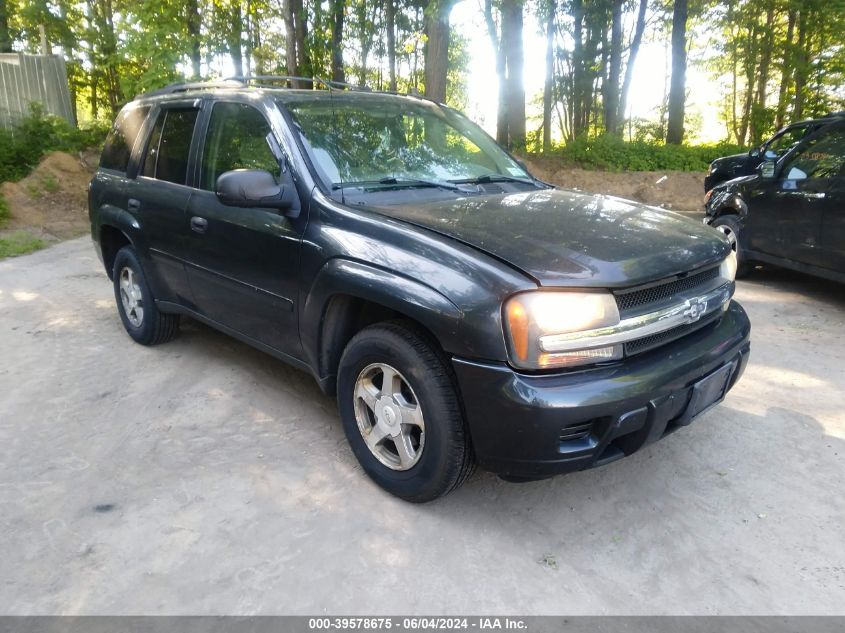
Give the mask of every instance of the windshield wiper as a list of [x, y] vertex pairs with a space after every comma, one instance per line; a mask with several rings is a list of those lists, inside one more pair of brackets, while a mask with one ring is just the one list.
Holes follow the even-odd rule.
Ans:
[[451, 180], [448, 182], [466, 184], [480, 184], [500, 182], [515, 182], [535, 186], [537, 186], [537, 180], [516, 177], [503, 174], [485, 174], [475, 178], [471, 178], [458, 180]]
[[468, 192], [475, 192], [475, 190], [466, 188], [452, 182], [422, 179], [398, 179], [394, 177], [386, 177], [378, 180], [337, 183], [333, 183], [332, 188], [335, 190], [347, 187], [384, 186], [417, 187], [424, 187], [439, 188], [453, 191]]

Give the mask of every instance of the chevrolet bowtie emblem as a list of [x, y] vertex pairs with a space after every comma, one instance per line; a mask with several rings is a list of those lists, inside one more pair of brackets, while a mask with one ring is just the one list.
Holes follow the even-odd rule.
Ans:
[[707, 310], [708, 301], [705, 299], [700, 297], [687, 300], [685, 303], [685, 309], [683, 313], [687, 323], [693, 323], [700, 319]]

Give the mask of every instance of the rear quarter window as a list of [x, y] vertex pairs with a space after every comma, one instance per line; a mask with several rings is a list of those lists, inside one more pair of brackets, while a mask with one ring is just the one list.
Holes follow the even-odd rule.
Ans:
[[118, 115], [106, 139], [100, 161], [100, 167], [102, 168], [126, 172], [133, 146], [149, 111], [149, 106], [126, 108]]

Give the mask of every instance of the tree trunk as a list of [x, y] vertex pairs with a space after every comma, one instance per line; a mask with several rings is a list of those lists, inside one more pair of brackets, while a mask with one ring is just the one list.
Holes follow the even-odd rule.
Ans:
[[201, 19], [199, 11], [198, 0], [186, 0], [187, 18], [187, 29], [190, 41], [190, 53], [193, 76], [194, 79], [199, 79], [201, 75]]
[[757, 72], [757, 93], [750, 110], [750, 141], [752, 145], [759, 145], [765, 130], [765, 122], [764, 117], [768, 93], [768, 84], [771, 59], [774, 46], [774, 5], [770, 0], [766, 15], [765, 29], [756, 47], [759, 52], [760, 63]]
[[499, 33], [493, 15], [492, 0], [485, 0], [484, 7], [484, 14], [491, 45], [495, 55], [498, 90], [497, 101], [497, 116], [496, 139], [500, 145], [506, 146], [508, 142], [507, 89], [506, 62], [506, 54], [503, 42], [500, 39]]
[[7, 4], [7, 0], [0, 0], [0, 53], [9, 53], [13, 52], [11, 34], [9, 28], [9, 8]]
[[554, 97], [553, 92], [555, 71], [554, 61], [555, 20], [556, 4], [555, 0], [550, 0], [548, 8], [548, 14], [546, 28], [546, 49], [545, 64], [546, 62], [545, 74], [543, 104], [543, 152], [549, 152], [551, 148], [551, 133], [552, 111]]
[[583, 29], [584, 13], [583, 0], [572, 0], [573, 32], [573, 40], [572, 63], [573, 68], [572, 91], [571, 97], [572, 119], [571, 133], [573, 137], [579, 136], [584, 129], [582, 121], [583, 115], [583, 103], [581, 89], [584, 80], [585, 70], [583, 46]]
[[803, 5], [800, 11], [798, 21], [798, 31], [797, 54], [794, 58], [795, 63], [794, 76], [795, 97], [793, 107], [792, 118], [797, 121], [803, 117], [803, 111], [805, 95], [805, 89], [807, 78], [807, 69], [809, 62], [809, 56], [807, 51], [809, 38], [807, 32], [808, 22], [807, 17], [807, 10]]
[[233, 3], [230, 25], [229, 35], [227, 45], [233, 63], [235, 76], [244, 76], [242, 42], [243, 16], [239, 0]]
[[672, 45], [672, 65], [671, 82], [668, 105], [668, 117], [666, 142], [670, 144], [681, 144], [684, 134], [684, 121], [686, 90], [685, 82], [687, 61], [686, 40], [686, 28], [688, 9], [687, 0], [675, 0], [674, 4], [671, 41]]
[[623, 0], [614, 0], [612, 7], [610, 53], [604, 104], [605, 130], [614, 134], [621, 133], [621, 118], [619, 114], [621, 75], [622, 47], [622, 22]]
[[618, 133], [622, 133], [622, 127], [624, 122], [627, 117], [627, 102], [634, 71], [636, 59], [640, 48], [646, 25], [646, 16], [648, 0], [640, 0], [636, 25], [634, 35], [632, 39], [628, 56], [617, 115], [618, 129]]
[[428, 38], [425, 45], [424, 76], [424, 91], [426, 97], [440, 103], [445, 103], [446, 95], [448, 64], [448, 54], [450, 34], [449, 17], [454, 0], [430, 0], [425, 13], [425, 33]]
[[331, 78], [333, 81], [346, 82], [342, 52], [345, 9], [345, 0], [331, 0], [330, 8], [331, 14]]
[[791, 84], [792, 76], [791, 70], [793, 66], [793, 41], [796, 18], [796, 10], [792, 5], [788, 12], [786, 39], [785, 40], [783, 50], [783, 57], [781, 67], [781, 82], [778, 95], [778, 99], [775, 120], [775, 125], [777, 129], [782, 128], [784, 124], [787, 104], [787, 100]]
[[[288, 75], [293, 76], [297, 76], [296, 28], [295, 30], [294, 8], [293, 4], [295, 0], [284, 0], [283, 5], [283, 19], [285, 27], [285, 54], [286, 70]], [[297, 82], [291, 82], [292, 87], [298, 87]]]
[[388, 57], [389, 81], [389, 90], [394, 92], [397, 90], [396, 71], [396, 46], [395, 39], [396, 35], [395, 18], [395, 7], [394, 0], [385, 0], [385, 21], [387, 53]]
[[502, 7], [502, 44], [506, 54], [507, 90], [508, 148], [521, 148], [525, 147], [526, 128], [525, 105], [525, 94], [523, 74], [524, 61], [523, 44], [523, 0], [507, 0]]

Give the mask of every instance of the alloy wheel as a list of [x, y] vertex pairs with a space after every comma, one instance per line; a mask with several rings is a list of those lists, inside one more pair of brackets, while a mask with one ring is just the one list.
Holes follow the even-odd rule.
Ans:
[[420, 460], [425, 442], [425, 428], [423, 412], [418, 399], [406, 378], [396, 369], [384, 363], [375, 363], [367, 366], [360, 373], [356, 381], [353, 395], [355, 414], [359, 430], [368, 448], [378, 461], [392, 470], [401, 471], [409, 470]]
[[137, 328], [141, 326], [143, 322], [144, 313], [142, 293], [133, 270], [129, 267], [125, 267], [120, 271], [119, 284], [121, 301], [127, 318], [132, 325]]

